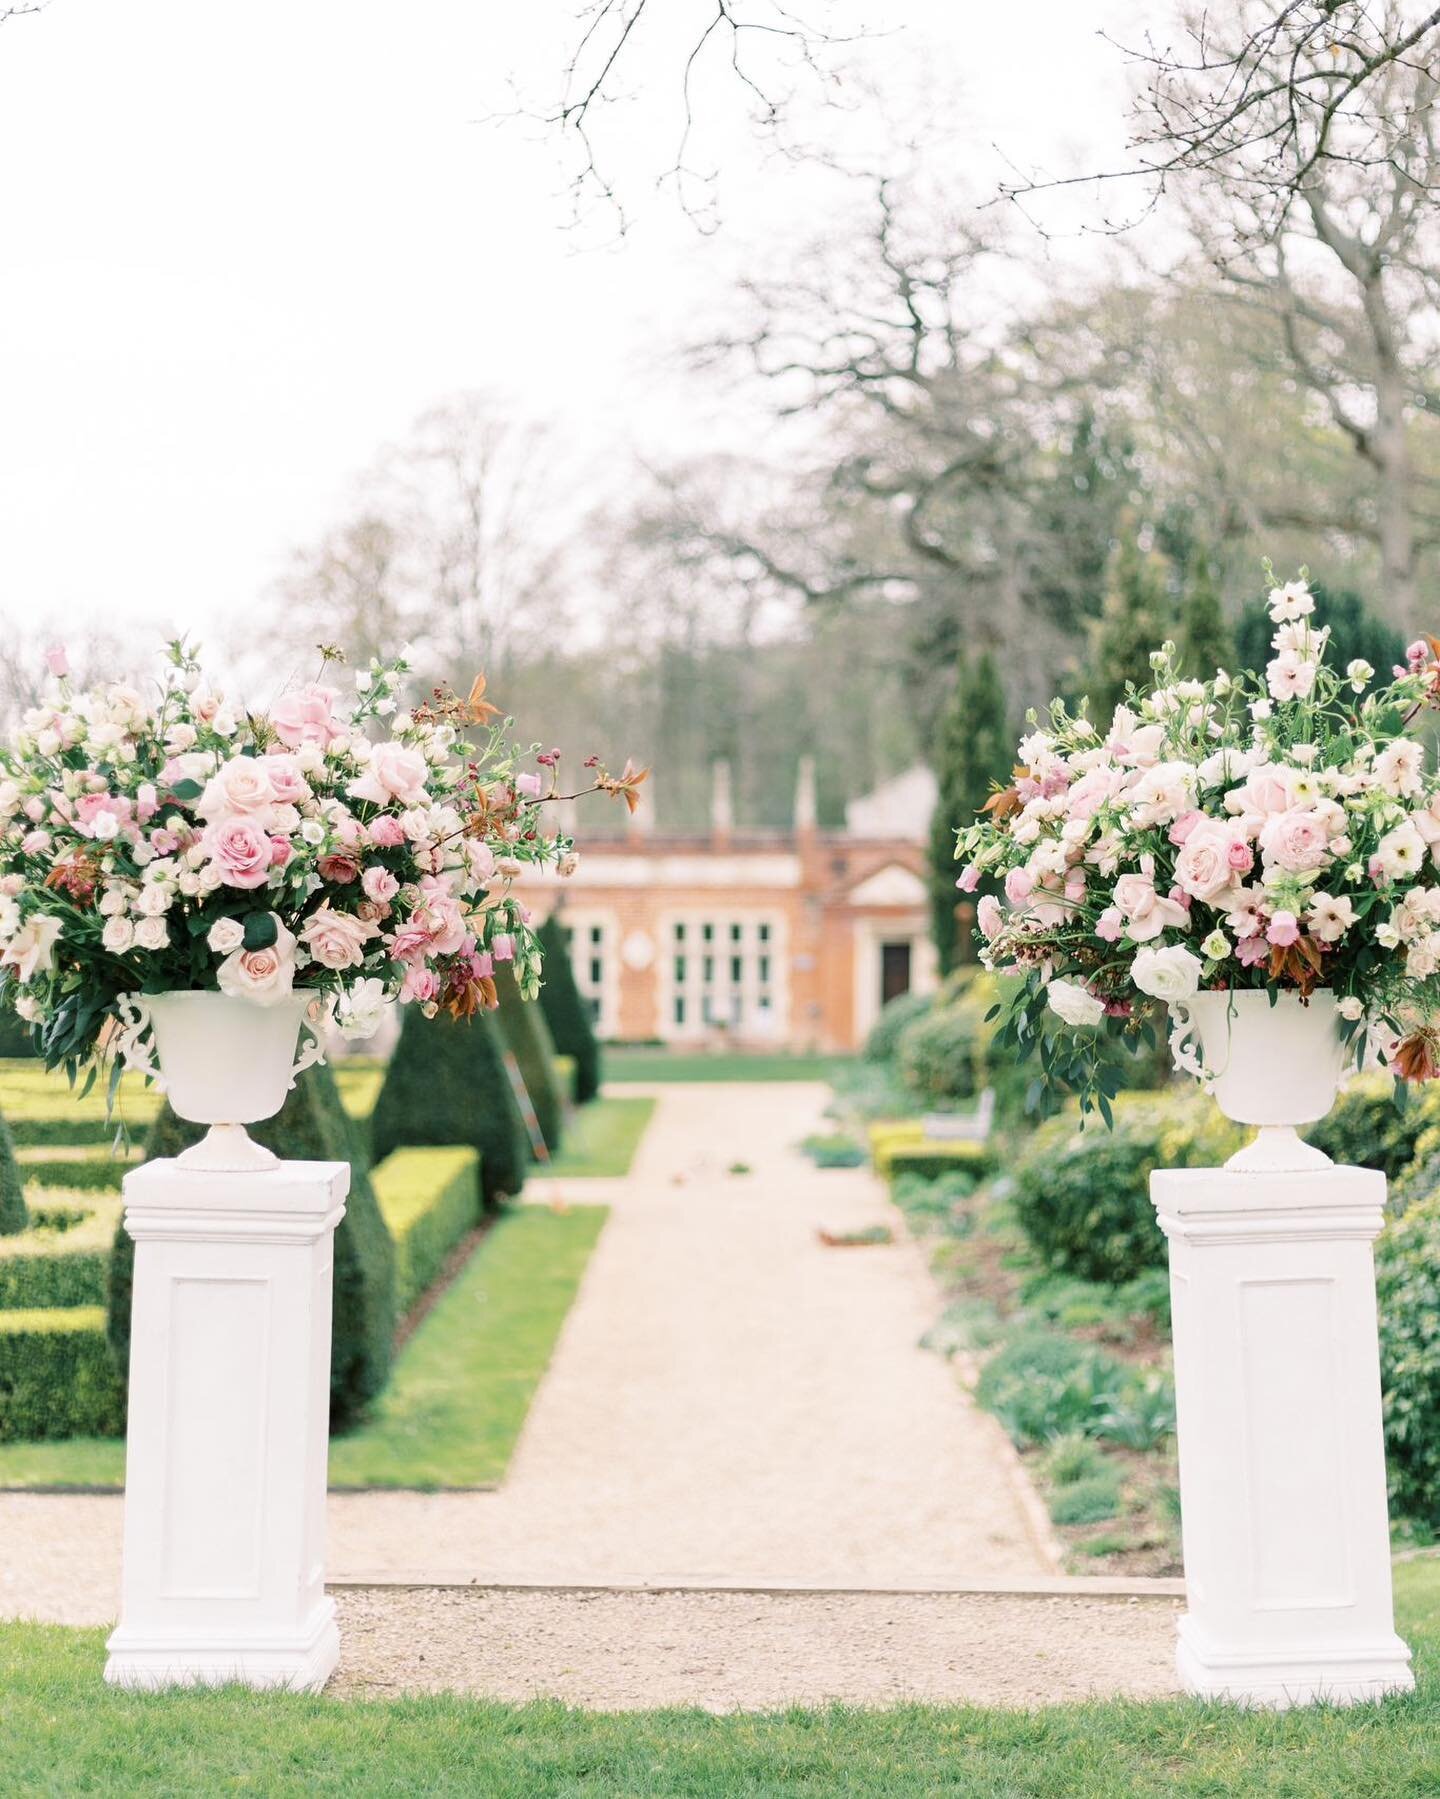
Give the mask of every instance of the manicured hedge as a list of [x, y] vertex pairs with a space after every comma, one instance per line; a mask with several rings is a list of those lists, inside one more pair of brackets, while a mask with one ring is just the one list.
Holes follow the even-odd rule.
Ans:
[[575, 1068], [574, 1100], [581, 1105], [597, 1095], [601, 1084], [601, 1051], [583, 998], [575, 982], [570, 956], [567, 930], [554, 913], [539, 929], [538, 936], [544, 953], [543, 982], [539, 1000], [557, 1052], [574, 1058]]
[[492, 1018], [484, 1013], [464, 1022], [443, 1015], [428, 1020], [416, 1004], [405, 1007], [401, 1035], [371, 1120], [373, 1155], [378, 1162], [397, 1148], [425, 1145], [467, 1145], [480, 1152], [482, 1192], [487, 1206], [493, 1209], [522, 1189], [529, 1155], [528, 1138], [504, 1065], [499, 1032]]
[[27, 1185], [99, 1193], [116, 1193], [120, 1190], [125, 1173], [144, 1159], [140, 1153], [132, 1151], [116, 1155], [97, 1147], [95, 1154], [72, 1156], [41, 1150], [23, 1150], [18, 1153], [19, 1166]]
[[397, 1317], [403, 1317], [435, 1280], [452, 1250], [477, 1224], [480, 1216], [479, 1157], [469, 1147], [421, 1147], [396, 1150], [374, 1170], [372, 1180], [380, 1209], [394, 1245]]
[[28, 1222], [28, 1212], [25, 1199], [23, 1180], [16, 1159], [14, 1143], [5, 1119], [0, 1116], [0, 1241], [7, 1237], [24, 1231]]
[[1397, 1511], [1432, 1528], [1440, 1526], [1440, 1193], [1417, 1200], [1383, 1230], [1374, 1248], [1380, 1332], [1383, 1398], [1391, 1499]]
[[901, 1033], [916, 1019], [929, 1012], [936, 1002], [936, 995], [913, 992], [898, 995], [883, 1006], [876, 1021], [866, 1039], [862, 1052], [865, 1060], [872, 1062], [888, 1062], [895, 1058]]
[[123, 1432], [124, 1388], [107, 1343], [104, 1307], [83, 1307], [0, 1312], [0, 1441], [39, 1440], [81, 1436], [114, 1436]]
[[99, 1305], [106, 1304], [108, 1270], [116, 1220], [116, 1204], [103, 1202], [83, 1212], [74, 1223], [61, 1230], [47, 1227], [44, 1212], [32, 1218], [30, 1230], [0, 1240], [0, 1311]]
[[554, 1044], [538, 1001], [524, 1001], [510, 964], [499, 964], [496, 969], [496, 984], [500, 1002], [497, 1017], [503, 1040], [515, 1058], [543, 1140], [552, 1157], [560, 1149], [563, 1132], [565, 1097], [558, 1084], [554, 1064]]
[[1198, 1094], [1121, 1095], [1115, 1105], [1115, 1126], [1110, 1131], [1094, 1116], [1082, 1131], [1077, 1113], [1068, 1113], [1036, 1129], [1018, 1163], [1012, 1203], [1019, 1223], [1043, 1262], [1051, 1269], [1117, 1285], [1165, 1263], [1165, 1244], [1149, 1198], [1149, 1175], [1155, 1169], [1221, 1164], [1246, 1135], [1223, 1118], [1211, 1100]]
[[988, 1144], [978, 1142], [931, 1140], [912, 1145], [899, 1146], [890, 1151], [887, 1160], [888, 1174], [894, 1178], [906, 1173], [932, 1179], [957, 1169], [974, 1172], [978, 1175], [988, 1172], [995, 1162], [993, 1152]]
[[[286, 1159], [350, 1162], [351, 1180], [345, 1214], [335, 1234], [331, 1378], [331, 1427], [338, 1430], [357, 1420], [384, 1386], [390, 1369], [395, 1321], [395, 1277], [393, 1248], [369, 1178], [369, 1160], [362, 1140], [342, 1106], [332, 1071], [323, 1063], [302, 1074], [279, 1115], [250, 1127], [251, 1135]], [[118, 1367], [127, 1368], [134, 1244], [121, 1226], [116, 1235], [110, 1294], [110, 1333]], [[158, 1117], [146, 1147], [150, 1158], [173, 1156], [203, 1135], [203, 1128], [180, 1121], [166, 1105]]]

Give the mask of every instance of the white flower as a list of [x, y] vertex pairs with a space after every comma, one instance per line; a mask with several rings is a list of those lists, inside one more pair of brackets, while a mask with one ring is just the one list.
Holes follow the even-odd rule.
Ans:
[[1315, 679], [1317, 664], [1302, 657], [1294, 650], [1286, 650], [1266, 665], [1267, 684], [1273, 699], [1281, 701], [1306, 698], [1312, 691]]
[[243, 945], [245, 929], [239, 920], [231, 917], [221, 917], [211, 928], [206, 937], [207, 946], [215, 953], [223, 956], [228, 955]]
[[19, 927], [20, 913], [16, 901], [8, 895], [0, 895], [0, 938], [9, 939]]
[[1364, 1016], [1364, 1006], [1362, 1001], [1354, 996], [1344, 996], [1338, 1001], [1337, 1009], [1341, 1017], [1354, 1023]]
[[1132, 967], [1132, 980], [1139, 991], [1167, 1002], [1186, 999], [1197, 992], [1203, 969], [1201, 961], [1190, 951], [1182, 946], [1175, 945], [1163, 948], [1145, 948], [1137, 951]]
[[1202, 954], [1207, 958], [1213, 960], [1221, 960], [1229, 954], [1231, 946], [1223, 931], [1217, 927], [1202, 942], [1200, 946]]
[[1271, 590], [1268, 599], [1270, 615], [1274, 622], [1288, 622], [1310, 615], [1314, 610], [1314, 599], [1305, 581], [1297, 580]]
[[1376, 670], [1366, 661], [1358, 657], [1347, 664], [1346, 675], [1352, 690], [1360, 693], [1374, 676]]
[[1266, 721], [1272, 716], [1273, 708], [1269, 700], [1261, 699], [1250, 704], [1248, 709], [1253, 720], [1260, 722]]
[[1336, 943], [1356, 921], [1353, 904], [1347, 896], [1334, 896], [1326, 892], [1317, 890], [1312, 894], [1309, 912], [1309, 921], [1312, 934], [1323, 943]]
[[341, 998], [336, 1011], [336, 1024], [342, 1035], [348, 1038], [361, 1038], [373, 1035], [383, 1022], [388, 996], [385, 983], [377, 978], [363, 978], [353, 983]]
[[135, 909], [143, 916], [149, 918], [160, 918], [170, 907], [173, 896], [170, 889], [163, 885], [147, 885], [142, 887]]
[[111, 953], [122, 953], [130, 949], [135, 939], [135, 927], [128, 917], [117, 915], [108, 919], [102, 932], [102, 946]]
[[1422, 791], [1424, 754], [1421, 744], [1413, 739], [1399, 738], [1388, 744], [1375, 759], [1374, 770], [1379, 784], [1387, 793], [1404, 798], [1414, 797]]
[[300, 835], [303, 841], [312, 846], [318, 846], [324, 842], [326, 834], [325, 825], [318, 820], [306, 819], [300, 827]]
[[1050, 1007], [1064, 1022], [1076, 1027], [1091, 1027], [1099, 1023], [1105, 1015], [1104, 1004], [1083, 985], [1056, 978], [1047, 986], [1047, 1000]]
[[16, 932], [0, 957], [0, 967], [14, 967], [19, 983], [28, 983], [36, 973], [48, 973], [53, 965], [55, 943], [62, 933], [62, 920], [47, 914], [37, 914]]
[[1381, 837], [1371, 863], [1386, 880], [1393, 880], [1413, 875], [1419, 871], [1425, 861], [1426, 847], [1423, 837], [1413, 824], [1407, 821]]
[[102, 916], [109, 917], [122, 915], [128, 910], [128, 899], [125, 889], [115, 886], [105, 888], [98, 905], [98, 910]]
[[150, 951], [159, 951], [168, 946], [170, 940], [167, 922], [161, 915], [144, 916], [135, 929], [134, 940], [137, 947]]

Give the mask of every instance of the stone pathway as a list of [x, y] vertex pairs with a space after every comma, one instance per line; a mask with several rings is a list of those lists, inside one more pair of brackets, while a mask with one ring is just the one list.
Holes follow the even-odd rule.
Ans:
[[[1087, 1691], [1094, 1680], [1139, 1693], [1169, 1686], [1170, 1602], [948, 1594], [935, 1589], [1043, 1584], [1057, 1566], [1044, 1516], [996, 1423], [969, 1405], [944, 1362], [917, 1346], [935, 1311], [935, 1293], [914, 1245], [826, 1249], [815, 1231], [898, 1222], [868, 1170], [816, 1171], [794, 1146], [822, 1122], [826, 1088], [801, 1084], [666, 1085], [632, 1173], [624, 1182], [532, 1182], [531, 1201], [602, 1199], [613, 1208], [501, 1491], [331, 1495], [330, 1573], [338, 1583], [454, 1583], [422, 1592], [372, 1587], [342, 1597], [357, 1632], [343, 1671], [345, 1690], [440, 1683], [499, 1694], [554, 1692], [589, 1703], [763, 1704], [784, 1697], [981, 1697], [1005, 1687], [1015, 1699]], [[99, 1623], [115, 1615], [121, 1503], [112, 1497], [0, 1494], [0, 1613]], [[456, 1592], [455, 1587], [707, 1587], [873, 1589], [819, 1594]]]

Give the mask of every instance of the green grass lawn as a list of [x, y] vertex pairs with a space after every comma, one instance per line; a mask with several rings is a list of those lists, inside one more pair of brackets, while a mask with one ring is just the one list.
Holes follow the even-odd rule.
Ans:
[[571, 1177], [623, 1176], [628, 1173], [636, 1150], [657, 1104], [652, 1097], [630, 1096], [602, 1096], [570, 1114], [561, 1151], [548, 1165], [537, 1165], [533, 1172], [541, 1177], [547, 1174]]
[[605, 1048], [602, 1073], [606, 1082], [632, 1082], [829, 1081], [837, 1068], [853, 1062], [852, 1057], [793, 1054], [696, 1053], [683, 1054], [657, 1049]]
[[[564, 1211], [522, 1207], [499, 1219], [456, 1280], [408, 1341], [370, 1422], [330, 1446], [331, 1485], [429, 1488], [486, 1486], [500, 1481], [607, 1213], [604, 1207], [580, 1206]], [[0, 1488], [119, 1489], [124, 1481], [124, 1443], [118, 1440], [77, 1438], [54, 1443], [0, 1443]]]
[[604, 1207], [579, 1206], [565, 1211], [520, 1207], [500, 1219], [409, 1341], [371, 1419], [358, 1430], [330, 1443], [331, 1487], [458, 1488], [494, 1485], [503, 1477], [528, 1410], [607, 1214]]
[[1341, 1710], [1252, 1713], [1182, 1701], [1091, 1703], [1024, 1712], [914, 1706], [872, 1711], [837, 1708], [714, 1716], [694, 1710], [591, 1714], [546, 1701], [517, 1707], [448, 1696], [366, 1702], [241, 1692], [119, 1694], [102, 1686], [103, 1631], [0, 1624], [0, 1733], [4, 1791], [32, 1795], [200, 1795], [241, 1790], [267, 1795], [482, 1795], [487, 1799], [1012, 1799], [1431, 1799], [1440, 1789], [1440, 1564], [1428, 1562], [1397, 1569], [1400, 1626], [1416, 1647], [1422, 1688], [1406, 1699]]

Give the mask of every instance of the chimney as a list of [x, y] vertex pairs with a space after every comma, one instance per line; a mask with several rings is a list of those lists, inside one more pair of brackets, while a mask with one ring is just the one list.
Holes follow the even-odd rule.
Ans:
[[730, 762], [719, 760], [712, 764], [711, 830], [712, 845], [717, 848], [727, 847], [733, 831], [733, 806]]
[[793, 822], [796, 836], [802, 839], [813, 839], [817, 826], [816, 770], [814, 756], [804, 755], [799, 760], [795, 793]]

